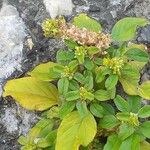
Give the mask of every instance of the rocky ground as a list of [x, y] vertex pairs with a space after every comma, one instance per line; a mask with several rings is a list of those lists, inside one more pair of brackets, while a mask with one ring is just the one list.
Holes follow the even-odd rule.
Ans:
[[[0, 64], [0, 94], [1, 92], [1, 88], [6, 81], [6, 80], [19, 77], [24, 76], [26, 72], [30, 70], [39, 63], [46, 62], [51, 60], [55, 60], [56, 50], [63, 47], [62, 41], [51, 39], [47, 39], [43, 37], [41, 26], [42, 21], [46, 18], [50, 17], [49, 13], [46, 10], [43, 0], [8, 0], [8, 2], [4, 2], [0, 0]], [[70, 14], [65, 17], [69, 22], [76, 13], [85, 12], [97, 20], [100, 21], [103, 27], [106, 32], [110, 32], [112, 27], [116, 21], [126, 16], [136, 16], [145, 17], [150, 20], [150, 0], [73, 0], [74, 7], [71, 16]], [[0, 150], [19, 150], [19, 146], [17, 142], [18, 136], [22, 134], [26, 134], [31, 126], [38, 120], [38, 115], [34, 112], [30, 112], [25, 110], [16, 104], [10, 99], [3, 99], [1, 96], [0, 101]], [[138, 37], [136, 41], [144, 43], [150, 46], [150, 25], [138, 31]], [[144, 70], [142, 79], [145, 80], [150, 79], [150, 65], [148, 64]], [[5, 4], [2, 6], [3, 2]]]

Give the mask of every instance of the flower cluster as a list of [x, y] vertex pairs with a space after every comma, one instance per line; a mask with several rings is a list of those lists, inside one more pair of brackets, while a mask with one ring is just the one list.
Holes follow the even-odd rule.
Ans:
[[104, 58], [103, 63], [103, 65], [108, 67], [113, 70], [113, 74], [118, 74], [119, 75], [122, 73], [120, 72], [124, 64], [123, 61], [123, 59], [119, 57], [115, 57], [111, 59], [109, 58]]
[[68, 28], [66, 28], [63, 30], [65, 37], [66, 37], [75, 41], [82, 45], [92, 46], [96, 46], [98, 48], [108, 48], [111, 42], [111, 39], [109, 34], [99, 33], [94, 32], [90, 31], [89, 32], [86, 28], [80, 29], [78, 28], [74, 25], [68, 25]]
[[63, 38], [68, 38], [73, 40], [77, 42], [82, 45], [90, 46], [94, 46], [98, 48], [108, 48], [111, 42], [111, 38], [109, 34], [99, 33], [94, 32], [90, 31], [89, 31], [85, 28], [83, 28], [81, 29], [72, 24], [66, 23], [64, 19], [60, 18], [61, 19], [54, 19], [56, 20], [50, 19], [45, 20], [42, 26], [44, 33], [45, 36], [48, 37], [54, 37], [61, 36]]

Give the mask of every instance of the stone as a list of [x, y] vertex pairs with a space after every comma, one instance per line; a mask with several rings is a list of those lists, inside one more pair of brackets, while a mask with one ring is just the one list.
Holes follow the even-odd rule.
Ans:
[[[24, 40], [26, 36], [25, 29], [26, 28], [24, 23], [20, 17], [19, 18], [19, 14], [16, 8], [10, 5], [4, 4], [0, 12], [0, 86], [4, 79], [8, 78], [16, 69], [20, 69], [21, 66], [20, 65], [22, 58], [22, 52]], [[1, 90], [0, 91], [1, 94]], [[1, 86], [0, 88], [1, 89]]]
[[73, 5], [72, 0], [44, 0], [44, 3], [48, 12], [50, 13], [51, 18], [56, 18], [57, 16], [66, 15], [64, 16], [71, 15], [73, 7]]

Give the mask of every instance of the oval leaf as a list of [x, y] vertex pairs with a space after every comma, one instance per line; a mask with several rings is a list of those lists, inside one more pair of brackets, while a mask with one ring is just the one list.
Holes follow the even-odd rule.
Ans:
[[85, 14], [81, 13], [83, 14], [81, 14], [74, 18], [73, 23], [75, 25], [79, 28], [85, 28], [89, 30], [90, 31], [96, 32], [100, 32], [101, 30], [101, 25], [95, 20], [89, 17]]
[[134, 38], [136, 34], [136, 30], [137, 26], [144, 26], [148, 24], [148, 21], [146, 19], [142, 18], [131, 17], [127, 17], [127, 18], [122, 19], [116, 23], [112, 30], [112, 37], [114, 41], [126, 41], [130, 40]]
[[53, 84], [39, 80], [35, 78], [30, 77], [26, 77], [26, 78], [17, 79], [8, 81], [6, 85], [5, 86], [3, 96], [11, 96], [22, 106], [27, 109], [32, 110], [38, 110], [40, 111], [45, 110], [51, 107], [52, 106], [57, 104], [58, 100], [58, 92], [56, 88]]
[[145, 82], [139, 86], [138, 91], [140, 96], [148, 100], [150, 100], [150, 81], [147, 81]]
[[27, 74], [33, 77], [35, 77], [43, 81], [51, 81], [55, 79], [56, 77], [57, 79], [57, 75], [55, 78], [55, 74], [50, 74], [50, 69], [57, 65], [57, 64], [52, 62], [48, 62], [48, 63], [41, 64], [35, 67], [33, 71], [32, 71]]
[[143, 50], [136, 48], [132, 48], [128, 50], [125, 55], [127, 55], [129, 59], [134, 60], [141, 62], [147, 62], [149, 58], [148, 54]]
[[118, 75], [114, 74], [113, 74], [111, 75], [107, 78], [107, 79], [105, 83], [105, 87], [110, 90], [111, 89], [115, 87], [118, 81]]
[[140, 109], [138, 113], [138, 115], [141, 119], [142, 118], [150, 117], [150, 105], [146, 105]]
[[94, 139], [96, 132], [97, 128], [96, 126], [96, 122], [93, 116], [89, 113], [86, 117], [82, 118], [80, 116], [78, 112], [74, 111], [66, 116], [63, 120], [59, 128], [58, 129], [56, 144], [56, 150], [78, 150], [80, 145], [86, 146]]

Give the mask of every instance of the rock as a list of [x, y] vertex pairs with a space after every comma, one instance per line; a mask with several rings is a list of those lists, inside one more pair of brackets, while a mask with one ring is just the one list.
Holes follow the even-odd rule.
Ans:
[[56, 18], [57, 16], [66, 15], [64, 16], [71, 15], [73, 7], [72, 0], [44, 0], [44, 3], [48, 12], [50, 13], [51, 18]]
[[[14, 7], [10, 5], [4, 4], [0, 12], [0, 84], [1, 82], [2, 83], [4, 79], [8, 78], [16, 69], [20, 69], [21, 68], [20, 64], [22, 59], [22, 52], [24, 40], [26, 35], [25, 30], [25, 25], [21, 18], [20, 19], [19, 14], [15, 7]], [[1, 90], [1, 87], [0, 88]], [[1, 86], [1, 84], [0, 85]]]
[[89, 10], [89, 12], [100, 12], [100, 7], [99, 7], [95, 5], [90, 5]]

